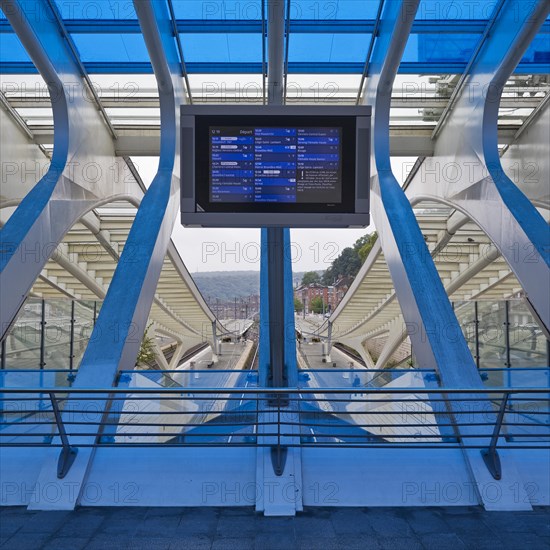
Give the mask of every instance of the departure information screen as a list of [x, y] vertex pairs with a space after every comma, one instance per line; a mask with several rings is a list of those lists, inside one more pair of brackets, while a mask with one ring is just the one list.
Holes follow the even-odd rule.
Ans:
[[263, 127], [209, 126], [209, 178], [210, 202], [215, 203], [315, 203], [336, 204], [342, 202], [342, 127]]

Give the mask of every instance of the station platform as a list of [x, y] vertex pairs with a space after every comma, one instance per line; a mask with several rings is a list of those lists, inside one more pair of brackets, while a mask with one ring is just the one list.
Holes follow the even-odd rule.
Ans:
[[144, 507], [122, 508], [80, 508], [71, 512], [32, 512], [20, 507], [0, 508], [0, 548], [13, 550], [42, 548], [60, 550], [138, 549], [241, 550], [344, 549], [349, 550], [390, 549], [394, 550], [435, 549], [439, 550], [482, 549], [516, 550], [520, 548], [543, 550], [550, 548], [550, 509], [541, 507], [531, 512], [486, 512], [481, 507], [423, 508], [308, 508], [294, 518], [266, 517], [249, 508], [150, 508]]

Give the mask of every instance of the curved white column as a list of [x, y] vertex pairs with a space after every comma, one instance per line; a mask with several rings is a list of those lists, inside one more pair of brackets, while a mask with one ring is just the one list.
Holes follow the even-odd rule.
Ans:
[[[381, 17], [380, 33], [373, 51], [365, 97], [367, 102], [373, 106], [371, 180], [372, 214], [415, 354], [421, 367], [430, 367], [438, 370], [443, 387], [482, 388], [482, 383], [469, 350], [409, 201], [392, 172], [390, 160], [390, 146], [389, 125], [392, 87], [420, 0], [387, 1]], [[498, 503], [490, 502], [482, 491], [487, 484], [495, 483], [477, 450], [463, 449], [465, 464], [477, 489], [480, 502], [490, 509], [531, 509], [523, 491], [520, 504], [508, 485], [516, 482], [521, 489], [523, 485], [513, 460], [502, 460], [505, 483], [499, 482], [503, 497]], [[474, 427], [462, 426], [459, 433], [465, 438], [473, 433]], [[490, 433], [486, 430], [487, 439], [476, 439], [482, 445], [488, 444]], [[459, 413], [461, 408], [455, 404], [452, 408], [453, 413]]]
[[[528, 198], [506, 174], [502, 166], [498, 146], [498, 116], [502, 92], [507, 81], [550, 12], [550, 4], [545, 0], [537, 0], [526, 10], [521, 0], [505, 0], [492, 26], [490, 37], [484, 44], [471, 67], [470, 73], [435, 143], [435, 152], [433, 158], [427, 158], [424, 165], [406, 190], [410, 201], [421, 195], [427, 198], [442, 199], [474, 220], [491, 239], [504, 257], [525, 291], [527, 299], [541, 323], [550, 329], [550, 230], [547, 223]], [[540, 160], [548, 165], [546, 157], [550, 152], [550, 145], [541, 143]], [[538, 184], [542, 190], [550, 185], [548, 170]]]
[[[157, 173], [141, 202], [83, 358], [73, 387], [111, 387], [115, 382], [118, 369], [132, 369], [142, 340], [158, 280], [170, 241], [170, 237], [179, 209], [179, 107], [185, 100], [177, 50], [173, 37], [169, 13], [165, 3], [152, 0], [134, 0], [135, 7], [158, 85], [161, 111], [161, 153]], [[47, 502], [37, 491], [30, 507], [34, 509], [72, 509], [78, 502], [94, 453], [94, 447], [82, 447], [66, 477], [60, 483], [55, 478], [57, 453], [55, 448], [45, 461], [37, 482], [37, 489], [45, 483], [58, 483], [60, 498], [56, 503]], [[72, 439], [76, 446], [94, 441], [98, 431], [97, 425], [90, 424], [90, 416], [76, 413], [70, 416], [73, 422], [79, 422], [78, 431], [84, 435]], [[108, 405], [104, 400], [92, 400], [95, 420], [102, 419]]]
[[412, 207], [391, 170], [389, 124], [392, 86], [416, 12], [419, 0], [386, 3], [381, 19], [380, 34], [373, 51], [365, 95], [366, 102], [373, 106], [373, 156], [371, 164], [372, 215], [378, 232], [384, 254], [415, 352], [421, 367], [438, 369], [445, 384], [450, 386], [479, 387], [481, 383], [474, 362], [413, 212]]
[[[132, 195], [139, 199], [141, 193], [135, 181], [124, 176], [124, 161], [116, 158], [112, 137], [107, 126], [90, 99], [89, 92], [54, 15], [44, 3], [31, 0], [1, 0], [0, 4], [10, 23], [48, 86], [51, 100], [55, 127], [53, 155], [48, 171], [23, 199], [0, 233], [0, 300], [2, 304], [0, 316], [0, 340], [4, 337], [32, 286], [57, 246], [76, 221], [95, 206], [108, 198], [115, 199], [117, 195]], [[18, 199], [18, 190], [12, 187], [3, 193], [5, 200]]]

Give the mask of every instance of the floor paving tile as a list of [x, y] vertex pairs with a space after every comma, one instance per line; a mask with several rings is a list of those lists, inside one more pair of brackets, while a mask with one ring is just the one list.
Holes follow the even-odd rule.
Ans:
[[165, 550], [383, 550], [521, 550], [550, 550], [550, 507], [538, 507], [532, 512], [487, 512], [478, 507], [437, 508], [309, 508], [293, 517], [266, 517], [251, 508], [106, 508], [82, 507], [70, 512], [44, 512], [28, 511], [22, 507], [0, 508], [0, 549], [5, 550]]

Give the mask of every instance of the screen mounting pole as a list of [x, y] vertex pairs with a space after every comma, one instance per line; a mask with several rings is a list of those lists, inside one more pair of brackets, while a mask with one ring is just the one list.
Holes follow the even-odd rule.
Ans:
[[[284, 340], [285, 336], [284, 317], [284, 229], [280, 227], [271, 227], [267, 229], [268, 265], [268, 296], [269, 310], [270, 372], [267, 379], [271, 381], [272, 387], [281, 387], [286, 386], [284, 372]], [[268, 76], [267, 81], [268, 105], [283, 105], [284, 73], [285, 10], [285, 0], [268, 0], [267, 5], [268, 59]]]

